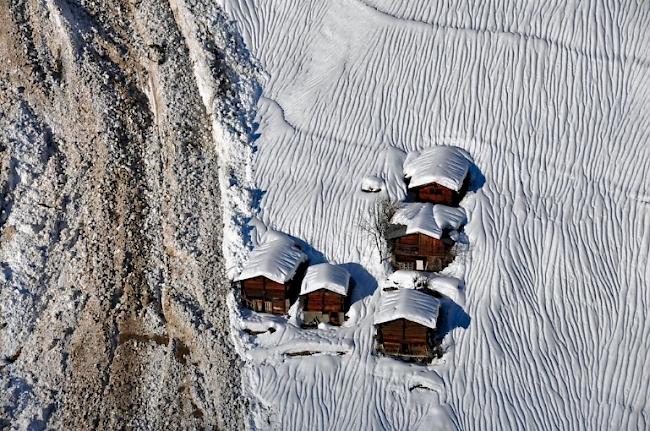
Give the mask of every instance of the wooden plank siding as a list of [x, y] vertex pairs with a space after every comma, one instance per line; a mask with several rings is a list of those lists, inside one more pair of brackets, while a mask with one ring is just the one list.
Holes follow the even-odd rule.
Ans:
[[455, 205], [459, 201], [458, 197], [458, 193], [446, 187], [435, 183], [424, 185], [413, 189], [415, 196], [417, 202], [429, 202], [434, 204]]
[[304, 309], [307, 311], [317, 311], [329, 313], [330, 312], [339, 312], [344, 311], [345, 296], [323, 289], [318, 290], [304, 295], [305, 299], [305, 304]]
[[261, 276], [252, 278], [241, 281], [241, 292], [244, 305], [256, 311], [282, 315], [287, 313], [292, 299], [291, 291], [295, 289], [293, 279], [286, 284], [281, 284]]
[[[437, 272], [442, 270], [454, 259], [451, 250], [453, 246], [453, 242], [448, 239], [438, 239], [419, 233], [415, 234], [410, 234], [394, 239], [393, 244], [394, 266], [400, 269], [418, 269]], [[417, 268], [415, 262], [419, 260], [423, 261], [425, 265], [421, 268]]]
[[434, 204], [440, 204], [452, 206], [457, 206], [464, 196], [469, 186], [469, 178], [466, 177], [460, 190], [459, 191], [455, 191], [437, 183], [432, 183], [412, 188], [412, 192], [417, 202], [428, 202]]
[[346, 297], [331, 291], [324, 289], [319, 290], [303, 295], [301, 299], [303, 304], [304, 326], [314, 326], [321, 322], [327, 322], [333, 325], [341, 325], [344, 320]]
[[384, 323], [377, 325], [377, 343], [379, 351], [388, 355], [425, 359], [431, 357], [432, 353], [432, 343], [434, 331], [420, 324], [404, 319], [398, 319], [393, 321]]

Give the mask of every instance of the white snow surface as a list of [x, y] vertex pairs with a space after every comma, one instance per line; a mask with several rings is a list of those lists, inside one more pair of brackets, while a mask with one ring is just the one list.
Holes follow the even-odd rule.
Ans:
[[464, 209], [459, 207], [453, 207], [437, 204], [415, 202], [401, 204], [391, 219], [391, 224], [406, 226], [406, 234], [421, 233], [437, 239], [440, 239], [446, 230], [457, 230], [466, 223], [467, 219], [466, 214]]
[[420, 151], [409, 153], [404, 163], [404, 170], [405, 178], [410, 178], [409, 188], [412, 188], [432, 183], [436, 183], [455, 191], [459, 191], [462, 187], [464, 181], [467, 176], [470, 165], [470, 156], [466, 151], [458, 147], [452, 146], [436, 146]]
[[381, 297], [378, 308], [374, 316], [374, 323], [379, 324], [401, 319], [405, 319], [422, 325], [435, 330], [440, 304], [439, 300], [430, 295], [417, 290], [407, 289], [401, 289], [392, 291], [384, 292]]
[[[250, 170], [259, 201], [251, 211], [266, 223], [308, 243], [309, 258], [345, 265], [358, 285], [350, 293], [353, 304], [344, 327], [304, 331], [284, 321], [268, 322], [258, 316], [235, 315], [234, 326], [273, 324], [277, 330], [253, 338], [242, 332], [239, 348], [248, 361], [244, 383], [257, 400], [251, 415], [261, 429], [429, 429], [498, 430], [649, 429], [650, 379], [647, 362], [650, 345], [650, 264], [650, 104], [650, 8], [647, 2], [541, 0], [529, 1], [470, 0], [463, 2], [360, 0], [305, 1], [221, 0], [265, 75], [258, 107], [259, 136]], [[469, 246], [443, 274], [464, 280], [464, 304], [441, 301], [440, 318], [454, 323], [445, 337], [443, 359], [424, 368], [373, 355], [373, 316], [379, 300], [377, 286], [387, 275], [371, 238], [358, 225], [378, 199], [402, 200], [406, 192], [402, 170], [407, 153], [441, 145], [458, 146], [473, 156], [470, 191], [461, 204], [470, 219], [464, 230]], [[386, 181], [381, 193], [362, 193], [358, 183], [368, 174]], [[298, 345], [323, 353], [310, 356], [283, 357]]]
[[313, 265], [308, 268], [302, 282], [300, 294], [304, 295], [321, 289], [325, 289], [344, 296], [348, 294], [350, 275], [344, 268], [327, 263]]
[[292, 239], [282, 232], [271, 230], [266, 230], [264, 237], [263, 242], [253, 249], [243, 270], [235, 280], [243, 280], [255, 277], [262, 276], [278, 283], [283, 284], [292, 279], [301, 263], [307, 261], [307, 255], [300, 250]]
[[368, 192], [377, 192], [381, 191], [384, 186], [384, 181], [380, 178], [373, 175], [369, 175], [362, 178], [361, 185], [361, 190]]

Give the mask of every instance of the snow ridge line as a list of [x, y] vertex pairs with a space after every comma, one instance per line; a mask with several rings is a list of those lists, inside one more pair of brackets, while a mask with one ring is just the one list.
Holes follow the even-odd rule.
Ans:
[[440, 22], [433, 22], [410, 18], [401, 17], [370, 4], [364, 0], [355, 0], [360, 4], [388, 18], [411, 24], [421, 25], [440, 30], [451, 30], [469, 32], [480, 34], [487, 34], [495, 36], [503, 36], [521, 39], [526, 41], [539, 42], [547, 45], [553, 45], [563, 50], [592, 59], [613, 63], [629, 63], [646, 68], [650, 68], [650, 59], [645, 58], [634, 55], [618, 54], [610, 55], [595, 49], [591, 51], [583, 48], [573, 46], [567, 43], [547, 37], [525, 32], [483, 27], [474, 27], [448, 24], [444, 24]]

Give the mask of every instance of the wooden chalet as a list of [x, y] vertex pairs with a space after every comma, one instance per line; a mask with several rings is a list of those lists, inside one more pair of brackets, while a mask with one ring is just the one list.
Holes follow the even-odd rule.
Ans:
[[377, 312], [374, 317], [374, 324], [376, 328], [376, 349], [379, 353], [410, 360], [430, 360], [434, 357], [435, 339], [440, 302], [437, 298], [417, 290], [407, 289], [401, 289], [392, 291], [382, 292]]
[[265, 235], [264, 241], [251, 252], [249, 262], [236, 280], [240, 283], [242, 301], [243, 305], [258, 312], [263, 312], [281, 315], [287, 314], [291, 304], [295, 301], [300, 285], [301, 277], [306, 267], [307, 257], [290, 237], [279, 232], [269, 230]]
[[392, 237], [388, 238], [392, 240], [393, 258], [393, 264], [395, 268], [402, 270], [411, 270], [436, 272], [440, 271], [450, 264], [453, 260], [452, 248], [455, 242], [448, 237], [437, 238], [421, 233], [405, 234], [400, 234], [399, 231], [394, 231]]
[[467, 153], [460, 148], [449, 146], [438, 146], [410, 155], [404, 163], [405, 178], [408, 183], [408, 188], [415, 201], [454, 206], [458, 205], [468, 188], [469, 182], [468, 173], [471, 162]]
[[345, 269], [328, 263], [322, 263], [308, 268], [301, 287], [300, 297], [303, 313], [303, 326], [315, 326], [322, 322], [326, 322], [335, 325], [341, 325], [344, 321], [346, 301], [349, 289], [350, 275]]
[[465, 213], [462, 208], [455, 208], [427, 203], [411, 203], [402, 205], [396, 212], [392, 219], [386, 236], [391, 246], [393, 265], [396, 269], [437, 272], [442, 270], [454, 260], [452, 249], [455, 243], [456, 231], [466, 220]]

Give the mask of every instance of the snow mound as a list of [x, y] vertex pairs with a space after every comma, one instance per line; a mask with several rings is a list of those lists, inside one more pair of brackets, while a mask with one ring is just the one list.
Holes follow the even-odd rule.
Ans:
[[285, 283], [293, 278], [300, 264], [307, 260], [307, 255], [301, 251], [290, 237], [283, 233], [269, 229], [265, 234], [262, 243], [252, 250], [247, 265], [236, 279], [236, 281], [248, 279], [255, 277], [262, 276], [278, 283]]
[[384, 323], [398, 319], [404, 319], [421, 324], [435, 330], [440, 304], [439, 300], [428, 294], [415, 290], [406, 289], [386, 292], [382, 295], [379, 303], [378, 310], [374, 317], [374, 325]]
[[439, 293], [447, 297], [462, 306], [464, 305], [464, 296], [462, 292], [462, 283], [460, 279], [451, 276], [438, 274], [439, 273], [408, 270], [398, 270], [391, 274], [383, 285], [383, 290], [406, 289], [428, 289]]
[[382, 190], [384, 186], [384, 181], [380, 178], [371, 174], [370, 176], [366, 176], [362, 179], [361, 186], [361, 190], [365, 192], [374, 192], [372, 193], [378, 192]]
[[304, 295], [321, 289], [325, 289], [344, 296], [347, 296], [350, 278], [350, 274], [343, 268], [327, 263], [314, 265], [309, 267], [305, 276], [302, 282], [300, 294]]
[[442, 275], [436, 273], [411, 270], [397, 270], [388, 277], [389, 285], [396, 287], [408, 289], [414, 289], [424, 287], [433, 290], [442, 290], [459, 289], [460, 284], [460, 280], [454, 277]]
[[455, 191], [460, 190], [467, 175], [471, 161], [468, 153], [460, 148], [452, 146], [436, 146], [422, 151], [410, 153], [407, 157], [404, 163], [404, 170], [405, 178], [410, 178], [409, 188], [413, 188], [434, 182]]
[[391, 225], [401, 225], [405, 226], [405, 231], [398, 234], [406, 234], [421, 233], [440, 240], [445, 230], [458, 230], [467, 220], [466, 214], [464, 209], [442, 205], [434, 205], [430, 203], [405, 203], [398, 208], [391, 220]]

